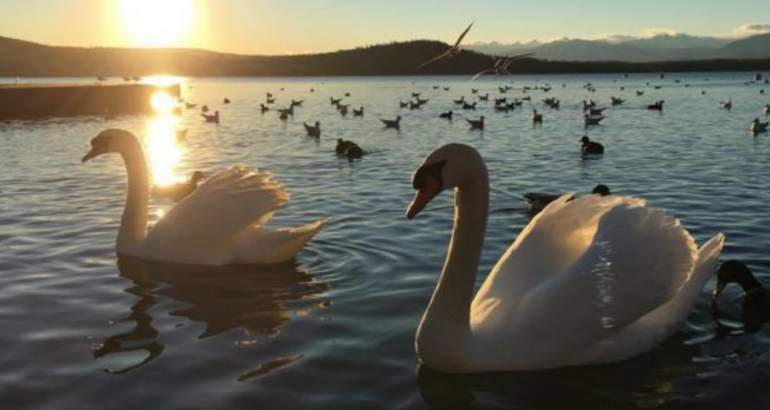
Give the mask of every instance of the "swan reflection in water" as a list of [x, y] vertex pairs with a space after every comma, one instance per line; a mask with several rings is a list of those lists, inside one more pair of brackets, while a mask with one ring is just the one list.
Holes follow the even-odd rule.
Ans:
[[663, 344], [660, 348], [631, 360], [611, 364], [582, 366], [538, 371], [506, 372], [496, 372], [473, 374], [450, 374], [438, 372], [422, 365], [418, 367], [417, 382], [423, 399], [430, 409], [439, 410], [457, 409], [468, 410], [487, 408], [509, 407], [547, 409], [614, 409], [658, 407], [679, 402], [697, 396], [693, 391], [701, 387], [697, 381], [687, 382], [706, 366], [694, 359], [700, 354], [700, 348], [686, 343], [682, 334], [677, 334]]
[[296, 317], [305, 315], [309, 311], [329, 306], [328, 299], [322, 295], [328, 288], [327, 284], [316, 282], [313, 275], [303, 270], [293, 261], [276, 265], [211, 267], [153, 262], [126, 256], [119, 256], [118, 265], [121, 276], [130, 280], [133, 284], [124, 291], [138, 297], [126, 316], [112, 321], [112, 323], [134, 323], [133, 329], [102, 339], [93, 353], [95, 359], [107, 360], [111, 358], [130, 357], [129, 363], [117, 359], [121, 366], [105, 369], [109, 373], [118, 374], [127, 372], [149, 363], [158, 358], [166, 348], [161, 342], [160, 333], [153, 321], [163, 319], [152, 309], [159, 301], [169, 298], [186, 306], [180, 309], [162, 312], [175, 317], [182, 317], [205, 325], [205, 329], [198, 339], [208, 338], [233, 330], [240, 330], [252, 337], [277, 335], [282, 327]]

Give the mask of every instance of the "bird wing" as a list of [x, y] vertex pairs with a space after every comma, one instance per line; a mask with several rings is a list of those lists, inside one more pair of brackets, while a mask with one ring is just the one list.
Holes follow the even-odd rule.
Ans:
[[473, 82], [481, 76], [489, 72], [492, 72], [497, 70], [493, 68], [491, 69], [484, 70], [474, 75], [470, 81]]
[[471, 22], [470, 24], [465, 30], [459, 37], [456, 42], [454, 46], [455, 49], [459, 49], [462, 41], [467, 34], [471, 28], [473, 26], [474, 22]]
[[509, 57], [502, 66], [501, 70], [510, 76], [510, 72], [508, 71], [508, 67], [515, 61], [532, 56], [535, 53], [524, 53], [526, 54], [522, 54], [514, 56]]
[[524, 53], [526, 54], [522, 54], [509, 57], [504, 64], [503, 67], [505, 70], [513, 62], [521, 59], [530, 57], [534, 55], [534, 53]]
[[276, 182], [272, 179], [271, 174], [252, 170], [242, 166], [233, 166], [228, 169], [215, 174], [189, 196], [170, 209], [148, 234], [146, 241], [148, 249], [155, 249], [162, 253], [165, 247], [172, 247], [177, 243], [184, 243], [188, 248], [203, 249], [216, 249], [227, 246], [232, 239], [247, 229], [264, 225], [271, 218], [273, 213], [288, 202], [289, 194]]
[[474, 302], [475, 314], [497, 316], [493, 310], [503, 309], [508, 320], [516, 315], [518, 329], [542, 329], [542, 325], [561, 322], [561, 329], [578, 343], [584, 335], [598, 341], [603, 337], [589, 335], [611, 333], [629, 324], [669, 301], [686, 283], [693, 270], [697, 248], [693, 239], [677, 220], [656, 209], [646, 208], [643, 200], [625, 197], [590, 195], [570, 202], [565, 196], [554, 202], [532, 220], [501, 259], [481, 288]]
[[418, 65], [416, 69], [418, 70], [425, 66], [426, 66], [441, 59], [447, 57], [451, 54], [451, 48], [443, 53], [431, 59], [426, 61], [419, 65]]

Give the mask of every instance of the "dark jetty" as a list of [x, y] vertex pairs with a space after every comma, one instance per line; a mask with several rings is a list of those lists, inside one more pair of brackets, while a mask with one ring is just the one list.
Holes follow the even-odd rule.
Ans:
[[151, 101], [153, 94], [160, 90], [164, 90], [175, 98], [180, 96], [180, 85], [161, 86], [142, 84], [99, 85], [95, 84], [25, 84], [0, 86], [0, 120], [23, 119], [37, 119], [49, 117], [65, 117], [95, 115], [110, 117], [122, 114], [139, 114], [152, 112]]

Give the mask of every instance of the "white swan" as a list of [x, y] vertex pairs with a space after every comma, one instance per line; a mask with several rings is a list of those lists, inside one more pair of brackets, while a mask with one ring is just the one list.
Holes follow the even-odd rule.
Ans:
[[288, 202], [289, 194], [266, 173], [260, 173], [241, 166], [234, 166], [213, 176], [186, 198], [168, 210], [164, 217], [148, 232], [147, 204], [149, 191], [148, 172], [142, 147], [134, 135], [124, 130], [109, 129], [102, 132], [91, 141], [91, 150], [82, 158], [83, 163], [105, 153], [118, 153], [122, 156], [128, 175], [127, 198], [116, 243], [116, 252], [151, 260], [200, 265], [265, 264], [282, 262], [293, 258], [313, 236], [321, 230], [327, 220], [319, 221], [293, 229], [267, 230], [263, 226], [277, 209]]
[[629, 197], [592, 195], [569, 201], [572, 195], [568, 194], [555, 201], [530, 222], [495, 266], [474, 298], [473, 290], [487, 222], [489, 189], [487, 171], [481, 156], [472, 147], [451, 143], [432, 152], [413, 175], [413, 188], [418, 191], [406, 215], [413, 219], [437, 194], [446, 189], [455, 189], [455, 222], [447, 257], [440, 279], [418, 329], [415, 344], [420, 361], [432, 368], [453, 373], [542, 369], [623, 360], [650, 350], [679, 329], [714, 269], [724, 241], [719, 233], [699, 250], [689, 233], [681, 227], [679, 221], [658, 210], [646, 208], [644, 200]]

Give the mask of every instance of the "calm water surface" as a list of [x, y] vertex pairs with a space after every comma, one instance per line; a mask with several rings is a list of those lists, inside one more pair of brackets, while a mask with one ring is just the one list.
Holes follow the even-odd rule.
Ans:
[[[205, 124], [194, 109], [179, 116], [58, 119], [0, 124], [0, 407], [4, 409], [429, 409], [636, 409], [770, 409], [770, 326], [751, 333], [742, 329], [737, 288], [727, 291], [718, 321], [712, 315], [709, 282], [682, 331], [656, 351], [625, 363], [549, 371], [447, 377], [418, 367], [413, 347], [414, 332], [440, 273], [452, 225], [451, 195], [442, 196], [414, 222], [406, 221], [403, 213], [412, 196], [410, 173], [430, 150], [449, 141], [475, 146], [487, 161], [492, 183], [490, 219], [478, 284], [530, 218], [519, 195], [531, 191], [587, 193], [596, 183], [608, 184], [615, 193], [645, 197], [651, 206], [665, 208], [681, 219], [700, 243], [720, 230], [729, 238], [722, 258], [739, 258], [750, 264], [763, 282], [770, 283], [770, 213], [770, 138], [748, 134], [749, 123], [770, 99], [759, 94], [760, 85], [744, 85], [751, 73], [704, 74], [632, 75], [512, 77], [515, 89], [506, 96], [522, 96], [521, 86], [553, 85], [551, 93], [531, 92], [533, 102], [510, 114], [493, 113], [491, 101], [465, 113], [450, 101], [463, 95], [472, 100], [471, 85], [498, 97], [497, 87], [511, 80], [493, 77], [470, 85], [467, 78], [299, 79], [189, 80], [183, 88], [186, 99], [221, 111], [222, 125]], [[271, 226], [290, 226], [333, 215], [334, 220], [289, 264], [267, 267], [201, 268], [115, 258], [113, 247], [124, 199], [125, 171], [117, 155], [80, 164], [91, 138], [107, 126], [129, 129], [145, 143], [156, 184], [182, 179], [198, 168], [208, 175], [238, 163], [272, 172], [292, 195], [290, 204], [276, 215]], [[581, 160], [578, 141], [584, 132], [579, 101], [589, 97], [606, 106], [611, 95], [628, 99], [624, 105], [606, 110], [603, 125], [589, 129], [587, 134], [607, 147], [601, 160]], [[269, 90], [283, 107], [292, 99], [306, 101], [285, 124], [274, 111], [261, 115], [257, 107]], [[334, 156], [335, 138], [352, 139], [371, 154], [353, 163]], [[346, 102], [366, 108], [365, 118], [340, 117], [328, 101], [347, 93]], [[398, 100], [407, 100], [413, 91], [431, 100], [422, 110], [399, 109]], [[306, 137], [302, 122], [322, 122], [321, 141]], [[403, 117], [401, 132], [382, 129], [378, 118]], [[487, 117], [487, 129], [482, 133], [469, 130], [464, 118]], [[150, 205], [151, 220], [156, 221], [171, 204], [153, 199]], [[538, 102], [547, 95], [562, 99], [562, 109], [554, 112]], [[544, 125], [534, 128], [527, 119], [533, 107], [545, 113]], [[189, 128], [188, 143], [173, 143], [174, 128]], [[642, 109], [659, 98], [667, 102], [663, 114]], [[452, 123], [437, 118], [438, 113], [452, 108], [457, 116]], [[733, 99], [733, 111], [719, 109], [718, 101]], [[581, 86], [589, 81], [598, 89], [592, 94]], [[433, 85], [450, 86], [451, 91], [433, 90]]]

